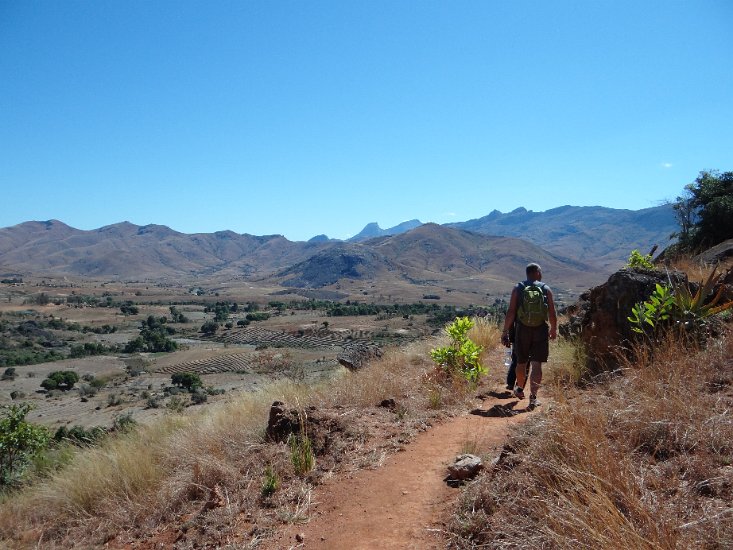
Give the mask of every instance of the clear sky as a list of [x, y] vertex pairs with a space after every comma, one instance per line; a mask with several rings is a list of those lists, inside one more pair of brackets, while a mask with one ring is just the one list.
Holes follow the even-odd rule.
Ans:
[[259, 235], [279, 233], [294, 241], [320, 234], [346, 239], [374, 220], [384, 229], [413, 218], [440, 223], [463, 221], [523, 206], [538, 212], [566, 204], [642, 209], [676, 197], [704, 169], [733, 170], [733, 4], [730, 0], [412, 1], [393, 0], [273, 1], [0, 0], [0, 228], [31, 220], [57, 219], [84, 230], [127, 220], [136, 224], [161, 224], [186, 233], [226, 230]]

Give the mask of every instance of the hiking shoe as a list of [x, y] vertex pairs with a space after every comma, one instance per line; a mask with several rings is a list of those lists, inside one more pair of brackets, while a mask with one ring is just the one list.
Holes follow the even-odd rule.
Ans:
[[520, 386], [515, 385], [513, 389], [514, 395], [517, 399], [523, 400], [525, 396], [524, 395], [523, 388], [519, 387]]
[[529, 408], [532, 409], [540, 405], [540, 404], [537, 399], [536, 395], [534, 395], [530, 394], [529, 401]]

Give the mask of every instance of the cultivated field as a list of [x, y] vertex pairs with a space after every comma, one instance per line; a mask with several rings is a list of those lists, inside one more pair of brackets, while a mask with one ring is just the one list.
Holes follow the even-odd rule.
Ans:
[[[0, 374], [10, 367], [14, 373], [0, 382], [0, 406], [22, 401], [34, 404], [27, 419], [51, 427], [112, 427], [117, 419], [127, 416], [143, 422], [174, 409], [199, 408], [241, 392], [256, 391], [286, 377], [309, 385], [349, 373], [338, 361], [339, 355], [359, 345], [383, 348], [405, 344], [433, 333], [441, 324], [428, 324], [428, 314], [404, 314], [332, 315], [325, 308], [307, 309], [284, 307], [282, 296], [253, 295], [254, 288], [227, 288], [225, 292], [202, 290], [199, 286], [144, 283], [134, 284], [46, 279], [25, 281], [22, 285], [0, 285], [0, 355]], [[140, 335], [140, 326], [150, 317], [166, 320], [165, 326], [178, 349], [171, 352], [125, 351], [125, 346]], [[46, 391], [40, 385], [53, 371], [74, 371], [80, 379], [70, 391]], [[172, 384], [172, 375], [190, 373], [200, 376], [206, 396], [198, 399]], [[201, 333], [202, 324], [215, 319], [217, 302], [237, 309], [219, 318], [219, 328], [212, 334]], [[86, 345], [103, 346], [100, 354], [70, 357], [72, 349]], [[136, 307], [136, 313], [123, 313], [120, 304]], [[174, 323], [171, 306], [185, 319]], [[247, 314], [256, 311], [259, 320], [247, 321]], [[54, 353], [54, 360], [43, 360], [46, 353]]]

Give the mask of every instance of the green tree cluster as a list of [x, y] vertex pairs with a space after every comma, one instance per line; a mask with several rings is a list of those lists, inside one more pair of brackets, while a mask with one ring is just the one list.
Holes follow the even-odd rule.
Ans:
[[125, 347], [125, 353], [144, 352], [171, 352], [177, 350], [177, 344], [167, 336], [175, 334], [175, 329], [166, 325], [167, 321], [165, 317], [156, 318], [155, 316], [151, 315], [141, 323], [140, 336], [128, 343]]
[[79, 376], [75, 371], [67, 370], [55, 371], [50, 373], [47, 378], [40, 383], [41, 387], [49, 391], [53, 390], [57, 390], [67, 391], [72, 389], [79, 380]]
[[170, 306], [171, 322], [174, 323], [186, 323], [189, 321], [187, 317], [174, 306]]
[[733, 171], [721, 173], [716, 170], [712, 171], [701, 171], [697, 179], [692, 183], [686, 186], [683, 195], [677, 197], [673, 205], [681, 231], [676, 234], [681, 252], [694, 252], [714, 246], [728, 239], [733, 238]]

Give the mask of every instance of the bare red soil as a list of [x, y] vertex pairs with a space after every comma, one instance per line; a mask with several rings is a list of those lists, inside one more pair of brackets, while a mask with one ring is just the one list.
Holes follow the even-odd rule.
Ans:
[[[426, 549], [443, 547], [442, 524], [459, 495], [459, 490], [448, 486], [444, 480], [447, 474], [447, 466], [454, 461], [456, 456], [478, 445], [477, 451], [483, 454], [497, 454], [505, 440], [510, 426], [527, 418], [525, 414], [504, 418], [468, 414], [451, 419], [422, 433], [401, 452], [389, 457], [383, 466], [376, 469], [362, 470], [348, 476], [331, 479], [314, 490], [311, 518], [308, 523], [288, 526], [271, 539], [265, 541], [262, 547], [268, 550], [291, 548], [316, 549]], [[478, 412], [487, 410], [498, 401], [490, 398], [483, 402]], [[526, 401], [519, 403], [519, 412]]]

